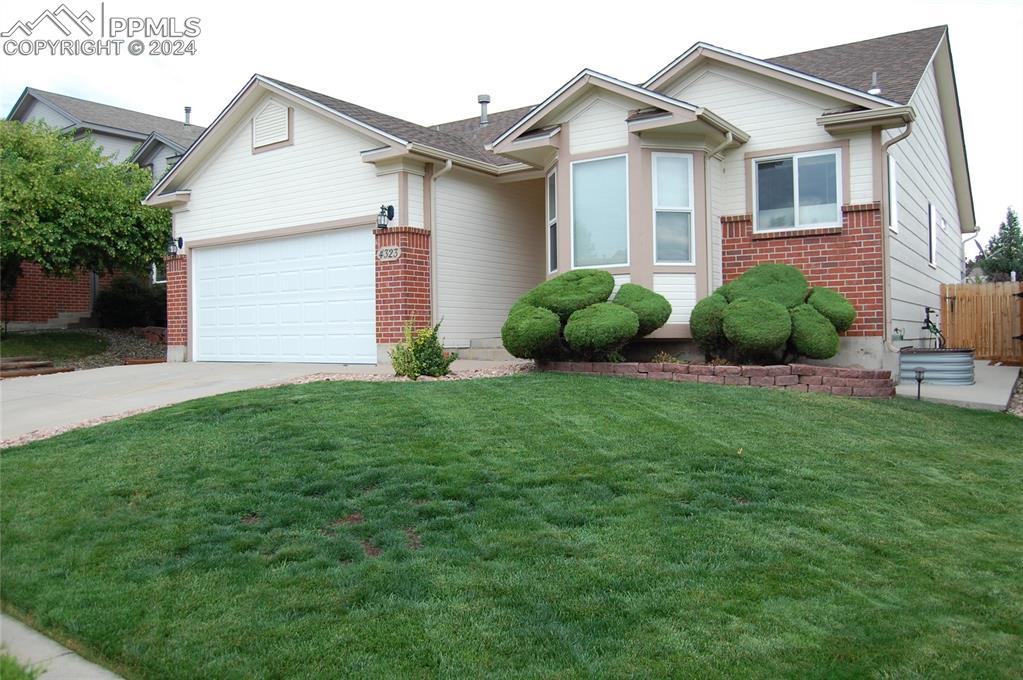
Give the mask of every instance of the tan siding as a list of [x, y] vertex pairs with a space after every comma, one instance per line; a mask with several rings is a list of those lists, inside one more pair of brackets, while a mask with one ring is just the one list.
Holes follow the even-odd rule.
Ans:
[[473, 339], [496, 338], [511, 306], [518, 297], [544, 279], [544, 182], [539, 180], [500, 184], [477, 173], [457, 169], [437, 179], [436, 190], [437, 224], [435, 229], [436, 319], [441, 322], [440, 332], [446, 346], [465, 346]]
[[722, 252], [722, 230], [720, 218], [723, 214], [724, 199], [723, 195], [724, 173], [724, 166], [722, 162], [713, 158], [709, 160], [707, 169], [710, 192], [709, 211], [710, 215], [711, 247], [712, 268], [711, 266], [712, 290], [723, 284]]
[[424, 178], [420, 175], [409, 173], [408, 178], [408, 192], [409, 226], [420, 227], [424, 227], [424, 202], [423, 198], [424, 184]]
[[720, 205], [724, 214], [740, 214], [746, 211], [746, 198], [744, 154], [754, 151], [822, 143], [839, 142], [842, 138], [850, 141], [850, 196], [844, 198], [845, 202], [857, 203], [873, 201], [872, 160], [870, 136], [868, 131], [839, 138], [832, 136], [816, 123], [816, 118], [826, 110], [839, 106], [838, 100], [726, 66], [716, 65], [696, 72], [665, 93], [707, 108], [749, 133], [752, 137], [747, 144], [726, 153], [723, 199]]
[[672, 311], [667, 324], [688, 324], [691, 312], [696, 303], [696, 275], [687, 273], [653, 273], [653, 290], [666, 298], [672, 306]]
[[636, 107], [623, 98], [606, 93], [584, 100], [574, 108], [568, 119], [570, 126], [570, 150], [572, 154], [580, 154], [625, 146], [628, 142], [628, 130], [625, 120], [631, 107]]
[[[377, 177], [375, 166], [361, 161], [360, 153], [377, 142], [296, 106], [294, 113], [294, 145], [252, 154], [250, 118], [239, 123], [222, 145], [197, 173], [182, 187], [193, 191], [187, 209], [175, 213], [175, 232], [186, 239], [212, 238], [375, 214], [381, 204], [398, 204], [398, 186], [397, 173]], [[262, 102], [253, 107], [258, 112]]]
[[[898, 164], [898, 233], [890, 233], [890, 274], [892, 305], [892, 326], [906, 330], [906, 337], [919, 337], [925, 306], [940, 308], [940, 283], [961, 281], [963, 251], [957, 207], [933, 70], [929, 67], [910, 103], [917, 113], [913, 134], [889, 149]], [[938, 229], [937, 268], [928, 265], [928, 203], [936, 205], [938, 215], [946, 221], [945, 231]], [[884, 132], [883, 139], [890, 139], [894, 133]]]

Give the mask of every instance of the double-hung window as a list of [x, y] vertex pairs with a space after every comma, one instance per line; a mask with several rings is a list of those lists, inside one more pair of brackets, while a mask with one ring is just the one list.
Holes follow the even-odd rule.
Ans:
[[547, 175], [546, 228], [548, 266], [548, 272], [555, 272], [558, 268], [557, 229], [557, 170], [553, 170]]
[[653, 176], [654, 240], [654, 256], [656, 264], [693, 264], [693, 157], [689, 153], [652, 153]]
[[628, 165], [626, 156], [620, 155], [603, 158], [573, 162], [571, 166], [571, 179], [572, 267], [594, 267], [623, 266], [629, 264], [628, 234]]
[[841, 226], [840, 206], [842, 202], [841, 185], [841, 151], [835, 150], [813, 151], [753, 160], [754, 226], [757, 232]]

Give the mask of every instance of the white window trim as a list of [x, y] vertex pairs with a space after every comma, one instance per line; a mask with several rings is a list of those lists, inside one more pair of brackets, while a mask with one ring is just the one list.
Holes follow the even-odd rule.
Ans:
[[[651, 157], [652, 225], [652, 236], [653, 260], [655, 265], [693, 265], [695, 261], [695, 212], [694, 205], [695, 201], [694, 190], [694, 164], [693, 155], [689, 153], [667, 152], [652, 152]], [[666, 212], [687, 213], [690, 217], [689, 225], [690, 237], [690, 260], [658, 260], [657, 255], [657, 212]], [[688, 163], [688, 184], [689, 206], [660, 206], [657, 188], [657, 158], [670, 156], [684, 157]]]
[[936, 269], [937, 265], [938, 235], [938, 216], [936, 206], [932, 203], [928, 203], [928, 226], [929, 232], [928, 247], [929, 251], [928, 256], [928, 262], [929, 266]]
[[889, 220], [888, 229], [894, 233], [898, 233], [899, 206], [898, 205], [898, 165], [896, 159], [890, 155], [888, 157], [888, 190]]
[[[546, 259], [545, 268], [548, 273], [554, 273], [558, 271], [558, 263], [556, 259], [553, 268], [551, 268], [551, 253], [550, 249], [551, 237], [550, 232], [552, 225], [556, 227], [558, 223], [558, 207], [557, 195], [558, 191], [557, 180], [557, 169], [555, 166], [545, 177], [545, 183], [544, 187], [545, 197], [545, 245]], [[551, 215], [550, 197], [551, 199], [550, 186], [551, 178], [554, 178], [555, 187], [554, 196], [554, 214], [552, 219]]]
[[[612, 267], [625, 267], [630, 266], [631, 254], [631, 234], [629, 192], [630, 171], [628, 154], [614, 154], [612, 155], [575, 161], [570, 162], [570, 188], [569, 207], [570, 253], [571, 269], [600, 269]], [[626, 242], [626, 261], [622, 263], [614, 263], [595, 265], [585, 265], [577, 266], [575, 262], [574, 237], [575, 230], [574, 219], [574, 165], [610, 159], [619, 158], [625, 158], [625, 186]]]
[[[752, 165], [751, 169], [752, 213], [753, 229], [755, 233], [773, 233], [795, 231], [842, 226], [842, 219], [841, 210], [844, 203], [843, 188], [844, 187], [842, 148], [835, 148], [751, 158]], [[834, 154], [836, 171], [836, 196], [838, 208], [838, 213], [836, 221], [808, 224], [798, 224], [799, 203], [798, 198], [798, 159], [805, 157], [825, 156]], [[792, 159], [793, 163], [793, 190], [795, 226], [769, 229], [761, 229], [758, 224], [758, 190], [757, 163], [777, 160]]]

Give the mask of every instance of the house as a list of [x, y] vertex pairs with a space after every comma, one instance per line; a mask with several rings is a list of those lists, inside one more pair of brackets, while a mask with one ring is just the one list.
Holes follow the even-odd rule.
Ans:
[[694, 45], [639, 85], [586, 69], [534, 106], [491, 114], [484, 94], [480, 116], [434, 126], [418, 125], [270, 77], [255, 74], [148, 197], [148, 205], [170, 207], [183, 250], [168, 263], [170, 360], [376, 362], [400, 336], [404, 322], [440, 322], [444, 344], [453, 348], [499, 347], [500, 326], [515, 299], [541, 280], [574, 268], [598, 267], [663, 294], [674, 306], [670, 320], [650, 337], [681, 342], [690, 337], [689, 316], [695, 302], [757, 262], [794, 263], [817, 285], [836, 287], [858, 307], [858, 320], [843, 337], [839, 362], [867, 367], [889, 364], [898, 348], [891, 329], [920, 326], [925, 306], [938, 307], [939, 283], [961, 280], [962, 235], [976, 228], [947, 27], [942, 26], [764, 60], [704, 43]]
[[[32, 88], [25, 88], [7, 118], [24, 122], [42, 121], [79, 139], [88, 139], [102, 149], [104, 154], [114, 159], [135, 163], [150, 170], [156, 183], [206, 128], [190, 124], [188, 107], [184, 122], [169, 119]], [[22, 263], [22, 274], [10, 299], [5, 299], [0, 308], [10, 330], [65, 327], [90, 316], [95, 295], [110, 276], [86, 271], [70, 279], [46, 277], [36, 264]]]

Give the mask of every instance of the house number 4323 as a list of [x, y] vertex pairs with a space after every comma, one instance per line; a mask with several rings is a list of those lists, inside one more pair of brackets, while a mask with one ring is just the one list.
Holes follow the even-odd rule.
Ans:
[[391, 261], [398, 260], [400, 257], [402, 252], [400, 246], [392, 246], [390, 247], [383, 247], [378, 249], [377, 254], [377, 259], [381, 261]]

